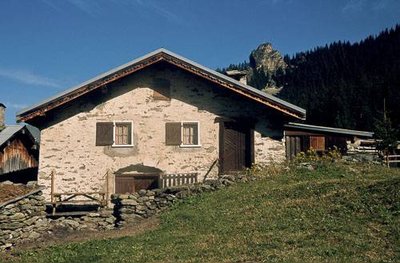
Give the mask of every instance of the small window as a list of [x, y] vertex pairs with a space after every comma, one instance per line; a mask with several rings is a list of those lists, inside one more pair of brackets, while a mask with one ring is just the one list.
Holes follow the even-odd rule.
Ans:
[[310, 148], [312, 148], [317, 151], [325, 151], [325, 137], [323, 136], [310, 136]]
[[199, 145], [198, 139], [198, 123], [196, 122], [186, 122], [182, 124], [182, 145]]
[[176, 145], [182, 147], [199, 147], [200, 143], [199, 122], [193, 121], [188, 122], [174, 122], [166, 123], [166, 145]]
[[130, 122], [115, 122], [114, 125], [114, 142], [113, 146], [132, 146], [132, 123]]

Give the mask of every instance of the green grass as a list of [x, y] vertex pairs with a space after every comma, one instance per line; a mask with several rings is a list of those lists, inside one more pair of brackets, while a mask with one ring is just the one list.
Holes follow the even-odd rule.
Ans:
[[39, 251], [26, 251], [21, 253], [18, 261], [23, 262], [400, 262], [400, 170], [374, 166], [350, 166], [342, 164], [320, 165], [313, 172], [306, 169], [297, 169], [249, 183], [242, 183], [223, 190], [194, 197], [176, 205], [161, 217], [161, 227], [138, 236], [115, 239], [69, 244], [47, 248]]

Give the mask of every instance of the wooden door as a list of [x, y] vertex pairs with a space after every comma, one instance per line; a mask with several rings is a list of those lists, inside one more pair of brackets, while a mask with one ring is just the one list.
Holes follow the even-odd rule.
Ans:
[[132, 193], [137, 192], [142, 189], [149, 190], [159, 188], [159, 175], [124, 175], [122, 176], [116, 176], [115, 179], [115, 193], [119, 194]]
[[136, 176], [135, 177], [135, 188], [136, 192], [142, 189], [149, 190], [159, 188], [159, 176], [157, 175], [138, 175]]
[[134, 177], [132, 176], [116, 176], [115, 179], [115, 193], [117, 194], [134, 193], [135, 191], [135, 184]]
[[253, 138], [254, 134], [252, 130], [246, 126], [236, 122], [225, 122], [221, 123], [220, 130], [220, 173], [225, 173], [237, 171], [241, 171], [248, 167], [250, 167], [253, 161]]

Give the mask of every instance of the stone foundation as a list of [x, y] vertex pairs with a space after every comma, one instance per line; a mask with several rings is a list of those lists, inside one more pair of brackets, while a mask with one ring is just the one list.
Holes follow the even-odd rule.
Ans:
[[72, 231], [89, 230], [93, 231], [98, 230], [106, 230], [114, 228], [116, 219], [113, 215], [113, 210], [105, 209], [79, 217], [62, 217], [55, 219], [50, 219], [46, 217], [46, 209], [45, 198], [43, 197], [42, 188], [38, 188], [25, 195], [6, 202], [0, 205], [0, 250], [8, 249], [19, 243], [32, 241], [45, 238], [49, 235], [61, 228], [67, 231]]
[[114, 203], [114, 213], [117, 219], [116, 224], [119, 227], [135, 224], [137, 222], [155, 215], [166, 209], [179, 199], [184, 199], [190, 196], [200, 194], [200, 193], [214, 191], [232, 185], [239, 181], [244, 182], [249, 180], [248, 176], [237, 174], [239, 175], [225, 175], [217, 179], [212, 180], [208, 180], [203, 183], [199, 183], [191, 185], [187, 185], [175, 187], [170, 187], [161, 189], [147, 190], [140, 190], [139, 193], [129, 194], [116, 194], [112, 195], [112, 203]]
[[16, 243], [27, 240], [33, 240], [37, 238], [48, 229], [48, 221], [46, 218], [44, 197], [42, 195], [42, 189], [36, 189], [26, 195], [17, 198], [6, 202], [0, 205], [0, 250], [6, 248], [12, 247]]

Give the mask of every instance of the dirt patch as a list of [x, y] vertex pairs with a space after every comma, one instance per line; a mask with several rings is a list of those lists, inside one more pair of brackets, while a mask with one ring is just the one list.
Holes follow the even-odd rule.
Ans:
[[0, 204], [13, 199], [19, 196], [25, 195], [26, 194], [35, 189], [31, 188], [30, 188], [23, 185], [17, 185], [9, 184], [11, 185], [4, 184], [0, 184]]
[[53, 230], [51, 234], [44, 235], [34, 242], [19, 243], [17, 247], [10, 251], [6, 251], [2, 256], [0, 252], [0, 262], [2, 258], [7, 260], [17, 259], [20, 252], [28, 250], [35, 250], [57, 245], [64, 245], [70, 243], [75, 243], [96, 240], [112, 239], [117, 238], [131, 236], [135, 236], [151, 230], [155, 229], [159, 226], [160, 220], [158, 216], [154, 216], [154, 217], [143, 220], [133, 225], [124, 226], [124, 227], [120, 229], [101, 231], [90, 231], [86, 230], [76, 231], [70, 231], [65, 228], [57, 228]]

